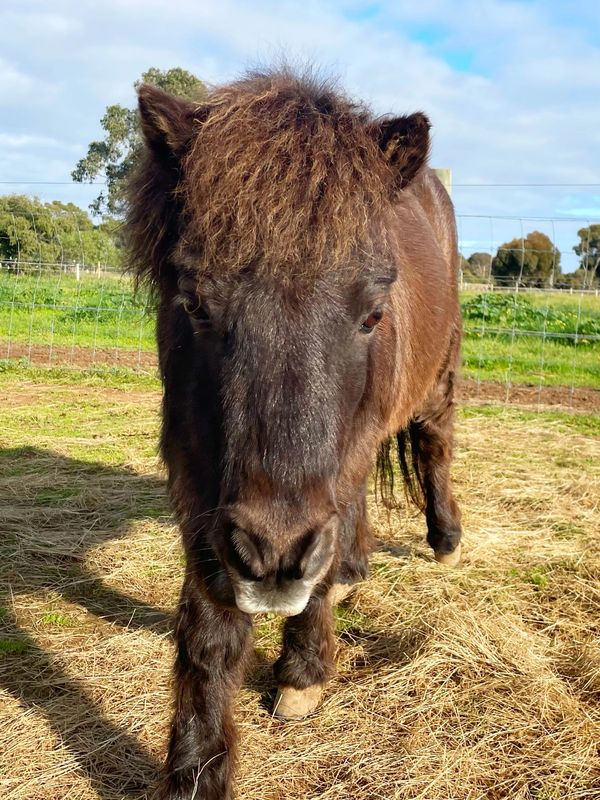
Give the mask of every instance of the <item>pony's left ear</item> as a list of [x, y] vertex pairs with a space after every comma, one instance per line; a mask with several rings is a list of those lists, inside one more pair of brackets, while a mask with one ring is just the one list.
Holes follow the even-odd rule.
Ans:
[[150, 84], [142, 84], [138, 90], [138, 101], [142, 132], [148, 148], [159, 158], [180, 157], [184, 154], [192, 138], [195, 120], [200, 120], [203, 116], [203, 109], [197, 104], [173, 96]]
[[420, 111], [409, 116], [404, 116], [375, 122], [370, 125], [370, 130], [395, 175], [395, 189], [401, 189], [407, 186], [416, 176], [426, 163], [429, 155], [430, 143], [429, 131], [431, 127], [428, 117]]

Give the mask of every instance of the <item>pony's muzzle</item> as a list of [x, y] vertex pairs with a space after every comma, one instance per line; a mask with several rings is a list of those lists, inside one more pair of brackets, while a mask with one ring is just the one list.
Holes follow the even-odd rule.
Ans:
[[237, 607], [246, 613], [252, 614], [269, 612], [287, 616], [295, 616], [304, 610], [317, 584], [325, 577], [332, 563], [336, 539], [338, 519], [336, 514], [320, 529], [312, 529], [288, 544], [281, 554], [276, 551], [274, 542], [260, 538], [239, 528], [233, 529], [229, 535], [230, 544], [223, 555], [227, 572], [230, 577]]

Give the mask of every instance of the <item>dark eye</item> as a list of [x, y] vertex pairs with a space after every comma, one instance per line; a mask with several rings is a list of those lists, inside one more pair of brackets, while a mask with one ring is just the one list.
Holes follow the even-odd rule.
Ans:
[[197, 295], [185, 294], [183, 297], [183, 307], [187, 314], [195, 320], [205, 324], [210, 322], [210, 317], [208, 313], [201, 303]]
[[372, 332], [376, 325], [379, 323], [383, 316], [383, 308], [375, 308], [371, 313], [362, 323], [360, 327], [360, 331], [364, 333], [368, 333]]

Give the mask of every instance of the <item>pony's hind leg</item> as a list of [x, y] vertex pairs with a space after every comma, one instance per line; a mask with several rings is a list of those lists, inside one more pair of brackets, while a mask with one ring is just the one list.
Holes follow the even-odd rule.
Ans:
[[[423, 409], [410, 423], [408, 433], [411, 445], [413, 465], [423, 496], [428, 533], [427, 540], [433, 550], [437, 561], [455, 567], [461, 558], [461, 517], [459, 508], [453, 496], [450, 477], [450, 467], [452, 458], [454, 417], [453, 386], [454, 374], [449, 370], [440, 381]], [[398, 439], [402, 451], [401, 434]]]
[[374, 540], [369, 523], [366, 504], [367, 490], [366, 482], [361, 488], [353, 502], [346, 507], [342, 515], [342, 522], [339, 543], [339, 562], [333, 577], [333, 584], [328, 596], [332, 605], [336, 605], [346, 597], [357, 583], [367, 578], [369, 567], [369, 556], [373, 548]]

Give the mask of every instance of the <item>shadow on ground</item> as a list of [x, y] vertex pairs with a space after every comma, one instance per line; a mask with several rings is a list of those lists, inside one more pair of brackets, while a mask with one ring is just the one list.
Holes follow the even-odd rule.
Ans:
[[[74, 754], [76, 761], [101, 800], [113, 800], [124, 795], [143, 798], [147, 787], [154, 783], [158, 763], [138, 742], [103, 717], [102, 711], [86, 691], [82, 681], [67, 675], [51, 655], [43, 651], [25, 630], [20, 629], [10, 611], [16, 595], [47, 589], [59, 594], [93, 614], [125, 628], [144, 627], [161, 634], [170, 631], [170, 615], [136, 598], [118, 592], [104, 584], [101, 577], [85, 571], [85, 552], [109, 540], [126, 537], [132, 521], [144, 517], [147, 507], [167, 512], [165, 482], [159, 477], [82, 461], [34, 448], [0, 449], [0, 500], [3, 532], [0, 547], [0, 602], [5, 612], [0, 622], [4, 642], [15, 642], [12, 654], [9, 645], [0, 662], [0, 685], [25, 706], [43, 712], [65, 746]], [[79, 489], [89, 495], [84, 507], [69, 506]], [[41, 485], [39, 476], [48, 476], [47, 485]], [[73, 725], [74, 715], [82, 724]]]
[[[15, 651], [0, 653], [0, 686], [12, 694], [24, 707], [42, 711], [64, 745], [68, 748], [100, 800], [113, 800], [124, 797], [141, 800], [155, 783], [158, 767], [155, 757], [130, 735], [108, 720], [81, 681], [67, 674], [55, 658], [40, 647], [9, 612], [18, 594], [50, 590], [98, 617], [124, 629], [141, 628], [163, 635], [171, 632], [170, 614], [135, 597], [117, 591], [85, 567], [86, 552], [104, 543], [126, 538], [134, 521], [168, 514], [165, 481], [155, 475], [141, 475], [130, 469], [74, 459], [45, 450], [27, 447], [0, 450], [0, 500], [3, 534], [0, 543], [0, 588], [0, 603], [6, 614], [0, 618], [1, 640], [16, 643]], [[400, 640], [358, 631], [342, 633], [340, 641], [362, 639], [368, 663], [407, 660], [419, 644], [412, 638]], [[270, 711], [274, 697], [272, 665], [262, 652], [257, 651], [244, 684], [258, 691], [262, 708]], [[379, 549], [400, 559], [408, 557], [409, 549], [379, 542]]]

